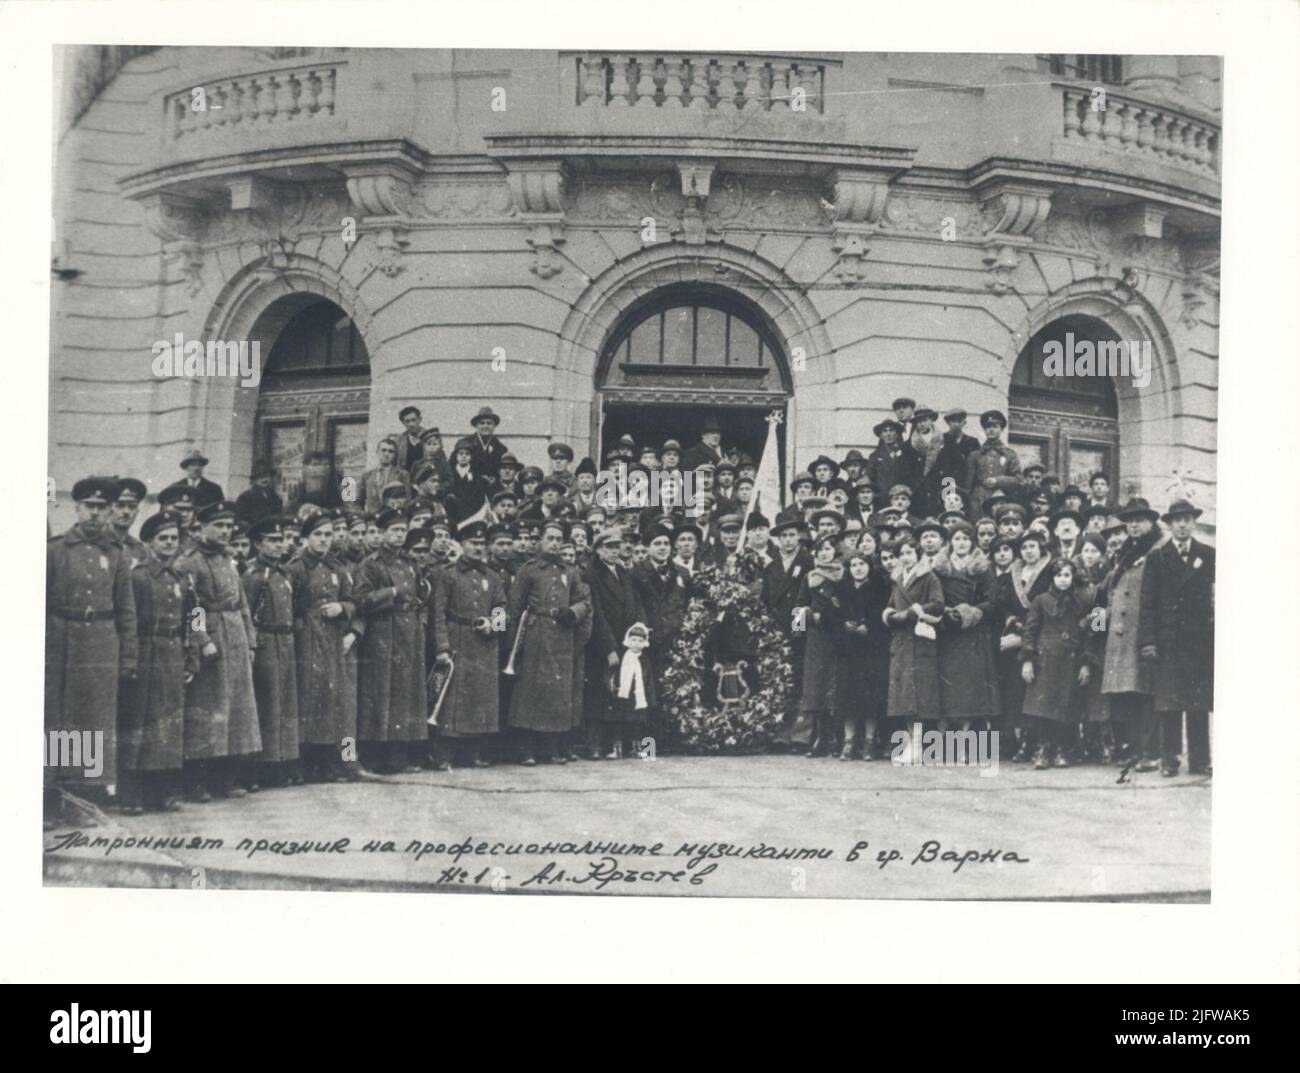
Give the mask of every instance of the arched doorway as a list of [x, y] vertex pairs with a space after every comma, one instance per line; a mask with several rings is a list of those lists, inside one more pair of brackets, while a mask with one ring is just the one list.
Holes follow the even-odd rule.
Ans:
[[[722, 431], [724, 449], [733, 446], [758, 461], [767, 438], [766, 414], [775, 409], [784, 412], [792, 390], [784, 348], [772, 324], [753, 303], [729, 289], [705, 284], [663, 286], [634, 303], [615, 326], [603, 350], [596, 374], [597, 400], [592, 442], [599, 445], [601, 457], [624, 435], [631, 435], [638, 446], [661, 446], [666, 439], [676, 439], [687, 449], [698, 442], [705, 417], [717, 418]], [[785, 466], [785, 423], [778, 427], [782, 473]]]
[[1010, 442], [1024, 464], [1041, 463], [1049, 474], [1056, 474], [1064, 485], [1086, 485], [1089, 474], [1099, 470], [1109, 475], [1112, 489], [1120, 489], [1118, 401], [1115, 384], [1109, 376], [1048, 375], [1045, 369], [1044, 346], [1055, 341], [1068, 351], [1072, 344], [1086, 340], [1095, 344], [1119, 342], [1120, 336], [1104, 321], [1088, 315], [1066, 315], [1039, 329], [1020, 352], [1012, 376], [1009, 396]]
[[344, 477], [360, 478], [366, 466], [370, 378], [370, 355], [352, 318], [335, 303], [316, 294], [300, 293], [277, 298], [258, 316], [252, 336], [273, 341], [262, 375], [255, 424], [254, 459], [269, 463], [276, 469], [276, 488], [289, 508], [309, 499], [324, 505], [338, 505], [340, 483]]

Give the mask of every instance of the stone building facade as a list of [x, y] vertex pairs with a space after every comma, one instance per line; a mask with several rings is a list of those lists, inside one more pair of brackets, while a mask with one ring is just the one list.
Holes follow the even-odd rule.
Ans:
[[[139, 475], [153, 491], [177, 478], [183, 449], [199, 444], [229, 495], [242, 490], [257, 459], [273, 460], [291, 497], [308, 453], [324, 451], [338, 479], [374, 464], [375, 443], [411, 402], [452, 442], [482, 404], [501, 414], [500, 436], [526, 464], [542, 464], [552, 438], [593, 456], [624, 432], [654, 443], [674, 434], [692, 441], [704, 413], [720, 416], [726, 439], [756, 452], [768, 410], [780, 409], [784, 469], [875, 442], [870, 429], [900, 394], [937, 408], [1007, 409], [1012, 443], [1066, 479], [1100, 466], [1114, 473], [1118, 491], [1165, 503], [1180, 488], [1214, 514], [1220, 176], [1220, 66], [1215, 57], [866, 54], [643, 54], [539, 51], [196, 48], [67, 52], [74, 94], [57, 148], [49, 460], [64, 517], [72, 480], [89, 472]], [[1149, 377], [1043, 377], [1042, 342], [1073, 339], [1149, 343]], [[157, 376], [157, 344], [183, 340], [257, 343], [264, 367], [256, 386], [229, 376]]]

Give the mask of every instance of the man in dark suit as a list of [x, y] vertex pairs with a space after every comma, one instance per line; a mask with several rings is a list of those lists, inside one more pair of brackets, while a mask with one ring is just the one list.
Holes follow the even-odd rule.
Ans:
[[1150, 554], [1142, 581], [1139, 650], [1140, 658], [1155, 665], [1154, 708], [1161, 735], [1161, 774], [1168, 777], [1177, 774], [1182, 741], [1182, 714], [1186, 712], [1189, 773], [1210, 774], [1209, 712], [1213, 704], [1215, 549], [1193, 538], [1194, 522], [1203, 512], [1186, 499], [1176, 499], [1162, 519], [1171, 529], [1170, 539]]
[[485, 477], [493, 484], [499, 483], [501, 461], [509, 453], [504, 443], [496, 437], [495, 431], [500, 422], [500, 417], [489, 407], [485, 406], [480, 409], [472, 419], [471, 424], [475, 431], [468, 439], [472, 452], [472, 460], [475, 472]]
[[700, 443], [688, 449], [681, 458], [680, 467], [683, 471], [693, 470], [707, 462], [716, 466], [723, 461], [720, 449], [721, 431], [716, 418], [706, 418], [703, 424]]
[[878, 438], [878, 444], [868, 456], [865, 473], [870, 478], [877, 499], [882, 502], [887, 501], [891, 489], [898, 484], [905, 484], [915, 492], [922, 480], [922, 462], [914, 450], [903, 438], [904, 426], [896, 420], [886, 419], [875, 426], [872, 433]]
[[[633, 582], [631, 571], [619, 564], [624, 538], [617, 527], [604, 530], [593, 541], [598, 560], [592, 564], [586, 578], [592, 596], [593, 630], [587, 647], [585, 709], [590, 759], [617, 759], [624, 755], [624, 747], [648, 715], [648, 709], [635, 709], [632, 698], [620, 699], [609, 688], [611, 677], [617, 678], [625, 649], [624, 640], [633, 623], [646, 623], [646, 613]], [[648, 693], [653, 693], [653, 668], [647, 654], [642, 661], [644, 684]]]
[[689, 600], [689, 578], [684, 570], [672, 561], [673, 547], [673, 530], [662, 524], [655, 524], [641, 531], [641, 541], [649, 549], [648, 557], [632, 568], [632, 581], [646, 616], [644, 622], [650, 629], [650, 652], [657, 668], [665, 666], [671, 644], [681, 627]]
[[168, 487], [172, 489], [183, 489], [189, 492], [197, 511], [210, 504], [225, 501], [224, 493], [221, 486], [203, 476], [204, 467], [210, 462], [198, 449], [192, 449], [185, 455], [180, 464], [187, 476]]
[[252, 477], [252, 486], [239, 495], [236, 501], [235, 510], [237, 519], [251, 527], [264, 518], [283, 514], [283, 505], [281, 497], [273, 490], [275, 471], [269, 463], [260, 463], [254, 470]]

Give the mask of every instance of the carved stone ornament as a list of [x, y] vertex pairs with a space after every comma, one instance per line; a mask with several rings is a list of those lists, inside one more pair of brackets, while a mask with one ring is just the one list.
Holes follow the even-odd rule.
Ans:
[[405, 171], [388, 165], [375, 168], [362, 168], [349, 171], [346, 182], [349, 201], [358, 218], [358, 227], [370, 233], [377, 252], [376, 267], [391, 279], [404, 271], [404, 251], [411, 244], [408, 237], [410, 220], [414, 214], [414, 198], [410, 179]]
[[990, 274], [985, 286], [995, 294], [1002, 295], [1014, 290], [1013, 276], [1020, 263], [1019, 250], [1032, 243], [1041, 231], [1051, 212], [1051, 192], [1047, 188], [1015, 182], [996, 182], [980, 192], [981, 213], [986, 229], [984, 263]]
[[565, 240], [563, 232], [565, 215], [564, 206], [567, 173], [563, 162], [558, 160], [509, 162], [507, 179], [514, 207], [519, 220], [529, 229], [525, 240], [534, 253], [530, 270], [541, 279], [548, 279], [563, 271], [563, 259], [558, 252]]
[[192, 298], [198, 294], [202, 286], [202, 273], [204, 262], [202, 239], [210, 214], [203, 202], [174, 193], [160, 192], [148, 196], [141, 201], [144, 210], [146, 227], [162, 241], [164, 261], [176, 269], [185, 283], [187, 292]]
[[868, 238], [878, 230], [884, 216], [889, 190], [888, 180], [879, 174], [847, 168], [839, 168], [831, 175], [829, 207], [834, 230], [831, 247], [839, 256], [834, 273], [847, 287], [863, 278], [864, 261], [869, 253]]

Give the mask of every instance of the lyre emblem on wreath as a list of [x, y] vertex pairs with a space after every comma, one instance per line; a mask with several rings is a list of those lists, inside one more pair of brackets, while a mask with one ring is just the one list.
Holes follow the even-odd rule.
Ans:
[[714, 663], [713, 672], [718, 675], [717, 698], [720, 704], [724, 707], [742, 702], [750, 697], [750, 688], [743, 675], [748, 665], [746, 661], [742, 660], [732, 664]]

